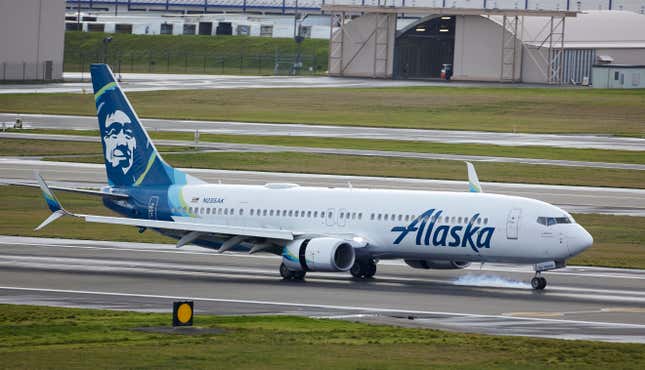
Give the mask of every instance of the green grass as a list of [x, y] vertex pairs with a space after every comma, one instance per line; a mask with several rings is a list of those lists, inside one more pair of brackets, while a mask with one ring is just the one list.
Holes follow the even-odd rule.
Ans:
[[[415, 141], [363, 139], [273, 136], [234, 135], [219, 134], [207, 134], [201, 133], [200, 142], [212, 142], [269, 145], [301, 147], [350, 149], [392, 151], [447, 154], [525, 158], [620, 163], [645, 164], [645, 153], [636, 151], [617, 150], [580, 149], [552, 147], [530, 146], [509, 146], [474, 144], [451, 144]], [[98, 130], [23, 129], [18, 131], [11, 128], [10, 132], [18, 132], [28, 134], [45, 134], [68, 135], [98, 136]], [[150, 136], [155, 139], [193, 141], [195, 133], [175, 132], [151, 131]]]
[[[80, 155], [95, 155], [102, 152], [102, 147], [100, 142], [84, 142], [31, 139], [9, 139], [0, 137], [0, 156], [37, 156]], [[193, 150], [191, 147], [158, 146], [158, 150], [162, 152], [179, 152]]]
[[[162, 35], [146, 35], [112, 34], [112, 40], [108, 48], [107, 60], [117, 72], [120, 64], [121, 72], [180, 73], [242, 74], [274, 75], [275, 59], [285, 64], [280, 73], [288, 72], [287, 64], [295, 61], [297, 46], [292, 38], [251, 37], [234, 36]], [[64, 70], [74, 72], [87, 71], [90, 63], [103, 61], [103, 40], [108, 34], [92, 32], [66, 32], [65, 40]], [[302, 59], [305, 69], [304, 73], [309, 74], [309, 67], [315, 68], [315, 74], [327, 71], [328, 57], [328, 40], [307, 39], [302, 42]]]
[[[0, 235], [36, 236], [43, 237], [72, 238], [92, 240], [107, 240], [162, 243], [174, 243], [175, 241], [152, 232], [138, 233], [134, 227], [87, 223], [75, 218], [66, 217], [38, 232], [32, 230], [50, 214], [38, 189], [14, 186], [0, 187], [0, 225]], [[594, 238], [594, 246], [571, 261], [575, 264], [631, 268], [645, 268], [645, 217], [637, 217], [601, 215], [580, 215], [574, 215], [577, 222], [589, 230]], [[66, 208], [76, 213], [112, 215], [110, 211], [104, 208], [100, 200], [92, 197], [58, 191], [56, 195]]]
[[132, 329], [147, 326], [169, 326], [170, 314], [9, 305], [0, 305], [0, 354], [3, 368], [29, 369], [44, 368], [206, 368], [273, 369], [297, 368], [308, 369], [397, 369], [420, 368], [451, 369], [530, 369], [553, 368], [580, 369], [639, 369], [645, 367], [645, 345], [639, 344], [609, 343], [464, 334], [426, 329], [414, 329], [338, 321], [282, 316], [221, 316], [197, 315], [195, 321], [200, 327], [224, 329], [222, 334], [196, 336], [146, 333]]
[[[320, 124], [430, 129], [476, 130], [506, 132], [607, 134], [645, 137], [645, 90], [549, 89], [418, 87], [400, 88], [373, 88], [243, 89], [136, 92], [127, 94], [141, 117], [181, 119]], [[92, 96], [79, 94], [1, 94], [0, 99], [0, 112], [9, 112], [88, 115], [96, 114]]]
[[[174, 166], [178, 167], [277, 172], [371, 176], [455, 180], [467, 180], [466, 165], [460, 161], [381, 157], [283, 152], [262, 153], [242, 152], [205, 152], [203, 153], [181, 153], [164, 155], [164, 159]], [[558, 185], [576, 185], [610, 187], [645, 188], [642, 171], [632, 170], [556, 166], [525, 164], [480, 162], [476, 164], [480, 181], [545, 184]], [[103, 163], [103, 156], [92, 156], [56, 158], [43, 158], [48, 160], [90, 163]]]

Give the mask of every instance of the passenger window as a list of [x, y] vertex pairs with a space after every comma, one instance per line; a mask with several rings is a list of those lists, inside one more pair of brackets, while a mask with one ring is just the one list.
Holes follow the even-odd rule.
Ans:
[[319, 217], [318, 216], [318, 212], [316, 211], [314, 211], [313, 216], [315, 218]]
[[267, 211], [265, 208], [263, 211], [263, 216], [267, 216]]
[[333, 218], [333, 212], [328, 212], [328, 218]]
[[484, 218], [484, 222], [483, 220], [484, 224], [484, 225], [488, 224], [488, 218]]
[[358, 215], [358, 219], [361, 220], [362, 218], [362, 213], [359, 213]]
[[370, 220], [374, 220], [375, 219], [375, 215], [373, 212], [370, 216]]
[[380, 214], [378, 214], [377, 219], [380, 221], [382, 219], [382, 215]]
[[311, 211], [307, 211], [307, 217], [310, 218], [311, 218], [312, 212]]
[[250, 209], [250, 216], [253, 216], [254, 214], [254, 209]]
[[384, 221], [388, 221], [388, 219], [389, 215], [387, 214], [385, 214], [384, 217]]
[[239, 209], [239, 215], [242, 216], [243, 216], [244, 210], [243, 209]]

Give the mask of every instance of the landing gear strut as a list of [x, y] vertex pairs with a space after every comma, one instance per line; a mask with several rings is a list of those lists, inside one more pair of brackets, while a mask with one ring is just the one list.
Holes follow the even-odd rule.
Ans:
[[540, 276], [540, 272], [536, 272], [536, 274], [531, 280], [531, 285], [534, 290], [542, 290], [546, 287], [547, 283], [547, 282], [545, 278]]
[[283, 263], [282, 263], [279, 270], [281, 275], [282, 276], [284, 280], [304, 280], [306, 273], [305, 271], [297, 271], [291, 270]]
[[361, 279], [367, 279], [371, 278], [375, 275], [376, 271], [376, 264], [375, 260], [371, 258], [367, 259], [359, 259], [357, 258], [354, 263], [350, 271], [353, 277]]

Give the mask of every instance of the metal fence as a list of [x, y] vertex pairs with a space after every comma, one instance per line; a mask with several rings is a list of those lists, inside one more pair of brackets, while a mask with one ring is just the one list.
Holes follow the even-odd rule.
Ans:
[[124, 53], [81, 52], [76, 54], [66, 51], [65, 55], [64, 70], [71, 72], [87, 72], [91, 63], [106, 63], [110, 64], [115, 73], [151, 73], [208, 74], [261, 75], [312, 75], [325, 73], [327, 69], [327, 57], [314, 51], [304, 52], [300, 54], [275, 52], [271, 54], [247, 53], [232, 54], [182, 53], [154, 52], [149, 51]]
[[24, 62], [0, 62], [0, 81], [7, 82], [49, 81], [62, 80], [63, 64], [50, 61], [46, 61], [38, 63], [30, 63], [22, 61]]

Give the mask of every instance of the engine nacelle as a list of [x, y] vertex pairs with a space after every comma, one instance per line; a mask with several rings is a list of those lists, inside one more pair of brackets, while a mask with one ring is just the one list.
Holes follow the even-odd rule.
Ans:
[[297, 271], [346, 271], [350, 270], [354, 263], [355, 257], [355, 252], [353, 247], [348, 241], [340, 239], [323, 237], [319, 238], [293, 240], [286, 245], [283, 250], [283, 262], [289, 269]]
[[465, 268], [470, 265], [470, 262], [464, 261], [458, 261], [436, 260], [405, 260], [405, 263], [409, 265], [410, 267], [418, 269], [461, 269]]

